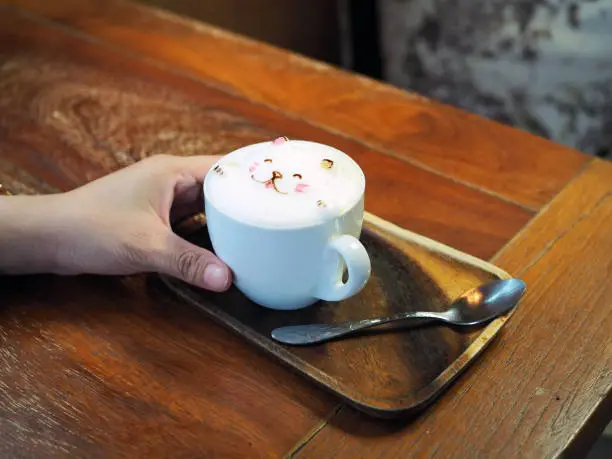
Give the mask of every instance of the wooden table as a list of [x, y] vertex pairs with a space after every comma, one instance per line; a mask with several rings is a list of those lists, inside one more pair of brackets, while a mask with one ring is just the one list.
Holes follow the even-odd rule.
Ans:
[[529, 293], [494, 345], [425, 413], [408, 423], [374, 421], [350, 409], [169, 294], [152, 276], [118, 278], [38, 276], [0, 279], [0, 457], [335, 457], [541, 458], [582, 455], [610, 419], [612, 403], [612, 164], [414, 95], [164, 12], [115, 0], [13, 0], [0, 5], [0, 182], [20, 193], [41, 193], [70, 189], [150, 154], [212, 154], [278, 135], [322, 141], [346, 151], [360, 163], [368, 178], [366, 208], [385, 219], [497, 264], [528, 282]]

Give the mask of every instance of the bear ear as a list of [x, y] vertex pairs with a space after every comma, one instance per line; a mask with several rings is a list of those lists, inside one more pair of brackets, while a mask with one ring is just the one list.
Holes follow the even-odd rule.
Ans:
[[333, 161], [329, 159], [323, 159], [320, 164], [322, 168], [327, 169], [331, 169], [333, 166]]
[[287, 137], [283, 136], [284, 137], [279, 137], [273, 140], [273, 145], [280, 145], [288, 141], [289, 140]]

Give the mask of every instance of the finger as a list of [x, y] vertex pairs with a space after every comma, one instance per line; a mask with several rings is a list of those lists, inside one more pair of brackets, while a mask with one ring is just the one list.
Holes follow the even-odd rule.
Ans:
[[153, 200], [154, 211], [161, 217], [165, 225], [168, 226], [173, 222], [188, 215], [202, 212], [203, 206], [202, 183], [207, 172], [221, 157], [217, 155], [205, 155], [188, 157], [168, 155], [156, 155], [146, 158], [140, 162], [141, 169], [150, 175], [152, 188], [151, 192], [156, 196]]
[[178, 175], [174, 188], [174, 195], [170, 215], [170, 221], [175, 221], [189, 215], [192, 215], [203, 211], [203, 187], [202, 183], [206, 174], [213, 164], [219, 160], [222, 156], [195, 156], [193, 157], [183, 157], [177, 158], [179, 164]]
[[197, 182], [202, 183], [204, 177], [214, 164], [222, 158], [222, 155], [201, 155], [197, 156], [175, 157], [178, 159], [177, 164], [180, 170], [180, 172], [187, 176], [194, 178]]
[[152, 269], [180, 279], [192, 285], [205, 289], [219, 292], [227, 290], [231, 283], [231, 273], [228, 267], [212, 253], [207, 250], [190, 243], [168, 230], [165, 244], [151, 259]]

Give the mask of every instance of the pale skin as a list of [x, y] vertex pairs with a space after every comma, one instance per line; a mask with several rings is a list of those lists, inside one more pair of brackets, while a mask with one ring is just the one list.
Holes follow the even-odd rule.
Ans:
[[209, 251], [189, 243], [171, 230], [170, 224], [173, 220], [202, 210], [201, 190], [203, 178], [219, 156], [182, 157], [158, 155], [146, 159], [68, 192], [48, 195], [0, 197], [0, 274], [25, 274], [48, 273], [63, 275], [91, 274], [106, 275], [125, 275], [147, 272], [156, 272], [170, 275], [206, 290], [223, 291], [231, 285], [231, 273], [225, 264]]

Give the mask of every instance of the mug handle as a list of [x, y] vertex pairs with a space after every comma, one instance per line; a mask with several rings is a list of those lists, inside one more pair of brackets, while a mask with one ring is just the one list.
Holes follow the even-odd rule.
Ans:
[[[322, 277], [316, 293], [319, 299], [327, 301], [339, 301], [355, 295], [366, 285], [371, 273], [371, 264], [370, 259], [362, 243], [356, 238], [350, 235], [340, 235], [334, 237], [328, 242], [323, 255], [323, 264]], [[348, 273], [348, 278], [345, 284], [342, 279], [343, 272], [338, 267], [338, 256], [342, 259], [346, 265]]]

